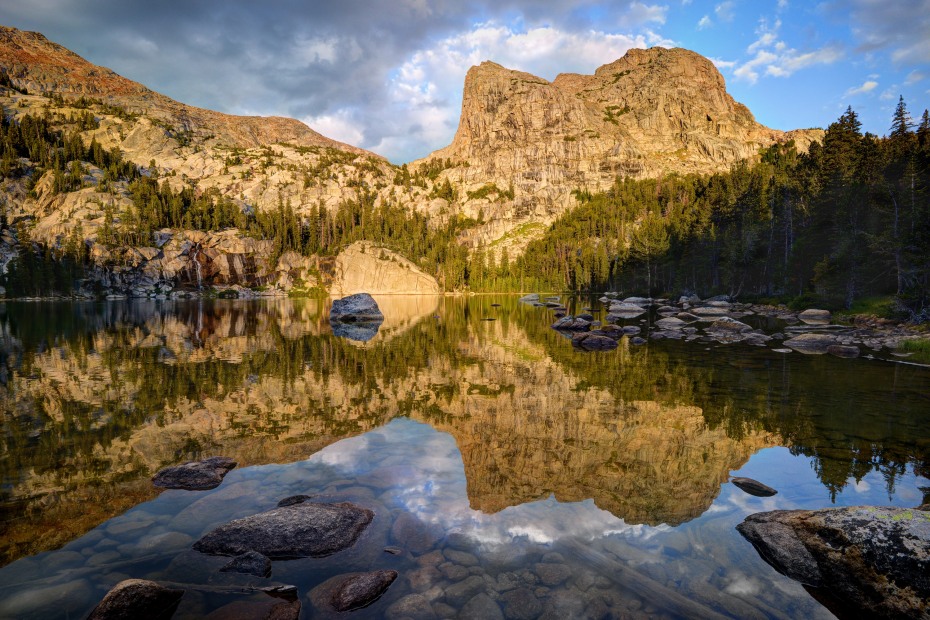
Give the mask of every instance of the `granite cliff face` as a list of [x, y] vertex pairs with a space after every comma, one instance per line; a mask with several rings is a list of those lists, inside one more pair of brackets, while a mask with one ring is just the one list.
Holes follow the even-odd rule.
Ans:
[[749, 110], [728, 95], [723, 77], [710, 60], [686, 49], [631, 49], [623, 58], [598, 68], [593, 75], [561, 74], [552, 82], [487, 61], [471, 69], [466, 76], [460, 125], [451, 145], [430, 155], [427, 160], [448, 160], [453, 166], [443, 174], [473, 191], [488, 182], [514, 193], [511, 201], [474, 201], [463, 206], [469, 216], [481, 209], [487, 219], [494, 220], [485, 229], [482, 241], [493, 240], [524, 222], [548, 222], [575, 203], [570, 191], [583, 188], [592, 191], [607, 189], [618, 176], [641, 178], [657, 177], [667, 173], [706, 173], [724, 171], [737, 161], [757, 156], [759, 148], [794, 139], [801, 151], [823, 135], [819, 130], [785, 132], [769, 129], [756, 122]]

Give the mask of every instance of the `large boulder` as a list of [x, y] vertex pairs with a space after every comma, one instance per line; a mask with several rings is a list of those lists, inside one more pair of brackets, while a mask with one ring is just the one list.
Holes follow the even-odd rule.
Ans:
[[167, 588], [151, 581], [139, 579], [129, 579], [120, 582], [114, 586], [88, 616], [88, 620], [112, 620], [130, 618], [141, 620], [167, 620], [172, 617], [184, 593], [184, 590]]
[[380, 324], [384, 320], [384, 316], [373, 297], [367, 293], [357, 293], [343, 298], [334, 300], [330, 312], [330, 321], [353, 322], [376, 322]]
[[229, 522], [211, 531], [194, 544], [194, 549], [205, 554], [235, 556], [255, 550], [273, 560], [327, 556], [352, 546], [374, 517], [371, 511], [350, 503], [321, 503], [303, 502], [273, 509], [269, 511]]
[[396, 579], [398, 575], [397, 571], [391, 570], [378, 570], [373, 572], [344, 574], [329, 579], [312, 590], [309, 596], [315, 607], [319, 610], [329, 612], [345, 612], [366, 607], [382, 596]]
[[359, 293], [340, 299], [334, 300], [330, 312], [330, 324], [334, 335], [357, 341], [366, 342], [375, 336], [384, 320], [384, 316], [374, 299], [367, 293]]
[[155, 486], [170, 489], [199, 490], [207, 490], [219, 486], [226, 474], [238, 464], [229, 457], [218, 456], [199, 461], [194, 461], [171, 467], [165, 468], [156, 473], [152, 480]]
[[763, 559], [783, 574], [817, 590], [818, 598], [841, 617], [902, 618], [930, 618], [930, 513], [920, 509], [891, 508], [860, 506], [815, 510], [775, 511], [751, 514], [736, 529], [752, 543]]

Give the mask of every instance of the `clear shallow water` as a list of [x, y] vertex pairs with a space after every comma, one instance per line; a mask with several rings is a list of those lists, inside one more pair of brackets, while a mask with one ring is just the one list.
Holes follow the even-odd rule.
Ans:
[[[927, 370], [878, 362], [778, 354], [756, 348], [668, 342], [595, 354], [578, 351], [551, 329], [549, 312], [516, 304], [512, 298], [397, 300], [385, 300], [386, 329], [365, 346], [331, 337], [322, 307], [308, 303], [7, 307], [6, 313], [3, 487], [7, 557], [24, 556], [0, 569], [0, 617], [83, 617], [113, 584], [130, 576], [188, 585], [176, 617], [202, 617], [237, 600], [260, 606], [267, 595], [242, 593], [244, 581], [215, 572], [226, 560], [190, 551], [191, 542], [217, 525], [270, 508], [282, 497], [307, 492], [322, 500], [354, 501], [375, 511], [376, 519], [354, 548], [327, 558], [275, 562], [272, 582], [298, 585], [305, 618], [313, 614], [308, 592], [329, 577], [345, 572], [394, 567], [402, 577], [364, 615], [396, 617], [404, 606], [448, 617], [491, 600], [506, 615], [565, 617], [830, 617], [802, 587], [771, 570], [733, 528], [748, 514], [761, 510], [867, 504], [914, 506], [925, 497], [930, 380]], [[212, 454], [227, 454], [243, 462], [212, 492], [153, 492], [147, 477], [162, 464]], [[726, 482], [729, 474], [756, 478], [780, 490], [774, 498], [753, 498]], [[408, 550], [397, 557], [382, 551], [389, 544]], [[63, 547], [35, 554], [44, 544]]]

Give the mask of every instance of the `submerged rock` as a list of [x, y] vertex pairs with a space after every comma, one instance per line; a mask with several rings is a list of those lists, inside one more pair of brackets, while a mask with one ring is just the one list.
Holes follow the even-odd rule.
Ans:
[[324, 582], [312, 590], [309, 596], [316, 608], [323, 611], [330, 611], [343, 612], [360, 609], [368, 606], [382, 596], [396, 579], [398, 575], [397, 571], [391, 570], [380, 570], [370, 572], [339, 575]]
[[783, 574], [819, 591], [818, 599], [839, 616], [885, 618], [930, 618], [930, 513], [916, 509], [859, 506], [808, 511], [804, 510], [762, 512], [750, 515], [736, 529], [752, 543], [763, 559]]
[[270, 577], [272, 570], [272, 565], [270, 559], [261, 553], [254, 551], [249, 551], [234, 558], [220, 569], [221, 572], [231, 572], [247, 574], [265, 578]]
[[826, 351], [828, 354], [843, 358], [857, 358], [860, 354], [860, 348], [854, 345], [849, 345], [835, 344], [827, 347]]
[[154, 486], [171, 489], [198, 490], [208, 490], [219, 486], [226, 474], [238, 464], [230, 458], [220, 456], [198, 461], [192, 461], [176, 466], [165, 468], [156, 473], [152, 480]]
[[678, 330], [683, 328], [688, 324], [683, 321], [677, 318], [672, 317], [668, 317], [656, 321], [655, 325], [660, 328], [664, 330]]
[[733, 484], [748, 494], [760, 497], [767, 497], [776, 495], [777, 491], [771, 487], [753, 479], [744, 477], [735, 477], [730, 480]]
[[276, 508], [263, 513], [232, 521], [213, 530], [196, 542], [193, 547], [197, 551], [213, 555], [239, 555], [249, 551], [256, 551], [272, 559], [286, 559], [327, 556], [352, 546], [374, 517], [371, 511], [349, 503], [336, 504], [303, 502]]
[[129, 618], [136, 620], [166, 620], [172, 617], [184, 593], [184, 590], [167, 588], [151, 581], [139, 579], [129, 579], [120, 582], [114, 586], [88, 616], [88, 620], [113, 620]]

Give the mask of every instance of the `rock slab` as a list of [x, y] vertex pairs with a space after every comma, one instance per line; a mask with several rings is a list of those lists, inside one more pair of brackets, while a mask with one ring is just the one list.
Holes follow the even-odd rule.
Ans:
[[171, 467], [165, 468], [156, 473], [152, 480], [155, 486], [170, 489], [199, 490], [208, 490], [219, 486], [226, 474], [238, 464], [229, 457], [218, 456], [199, 461], [194, 461]]
[[211, 531], [194, 544], [193, 549], [207, 554], [235, 556], [255, 550], [273, 560], [292, 559], [306, 557], [324, 557], [352, 546], [374, 517], [371, 511], [351, 503], [318, 503], [304, 502], [288, 506], [279, 507], [266, 512], [232, 521]]
[[167, 588], [151, 581], [139, 579], [129, 579], [118, 583], [111, 589], [89, 615], [87, 620], [112, 620], [130, 618], [141, 620], [166, 620], [172, 617], [184, 593], [184, 590]]
[[330, 321], [353, 322], [383, 322], [384, 316], [377, 304], [369, 293], [358, 293], [339, 299], [334, 299], [330, 313]]
[[736, 528], [776, 570], [827, 595], [819, 599], [842, 617], [850, 614], [875, 618], [930, 618], [930, 512], [914, 509], [860, 506], [807, 511], [803, 510], [762, 512], [749, 516]]

